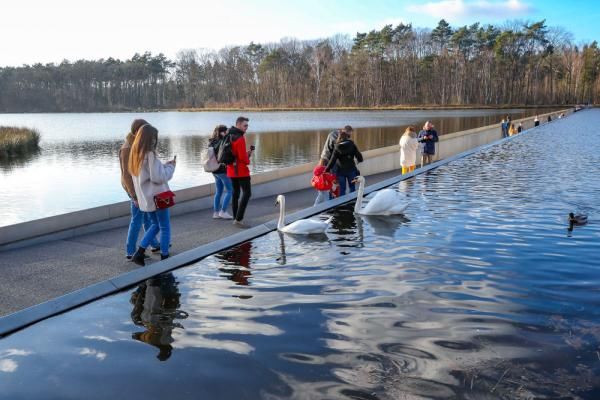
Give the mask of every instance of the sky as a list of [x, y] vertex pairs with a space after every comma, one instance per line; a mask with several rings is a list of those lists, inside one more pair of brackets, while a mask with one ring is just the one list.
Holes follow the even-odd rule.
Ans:
[[57, 62], [64, 60], [113, 58], [127, 59], [137, 52], [151, 51], [173, 57], [181, 49], [218, 49], [226, 46], [247, 44], [251, 41], [262, 43], [277, 42], [282, 38], [319, 39], [340, 33], [350, 35], [380, 28], [387, 24], [411, 23], [416, 27], [434, 28], [442, 17], [455, 27], [476, 22], [499, 24], [514, 19], [534, 21], [546, 19], [549, 26], [561, 26], [572, 33], [576, 43], [600, 39], [600, 0], [432, 0], [418, 1], [396, 0], [192, 0], [20, 0], [3, 2], [0, 11], [0, 66], [15, 66], [25, 64]]

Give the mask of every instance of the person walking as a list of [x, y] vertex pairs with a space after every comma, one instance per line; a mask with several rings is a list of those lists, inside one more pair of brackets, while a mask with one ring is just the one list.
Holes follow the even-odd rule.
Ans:
[[417, 155], [417, 151], [419, 146], [415, 129], [412, 125], [406, 128], [399, 142], [400, 150], [400, 162], [402, 169], [402, 174], [414, 171], [416, 162]]
[[509, 132], [509, 136], [513, 136], [517, 134], [517, 130], [514, 125], [513, 123], [510, 123], [509, 129], [508, 134]]
[[[227, 176], [225, 164], [219, 164], [218, 169], [212, 172], [215, 182], [215, 193], [213, 203], [213, 219], [224, 219], [229, 220], [234, 218], [226, 211], [231, 201], [233, 191], [232, 180]], [[209, 148], [212, 147], [212, 156], [215, 157], [215, 161], [224, 138], [227, 133], [227, 127], [224, 125], [218, 125], [214, 130], [210, 141], [209, 142]]]
[[540, 124], [540, 122], [538, 116], [536, 115], [534, 119], [534, 127], [538, 127]]
[[424, 143], [421, 163], [422, 165], [431, 163], [434, 159], [435, 153], [435, 143], [439, 141], [438, 132], [434, 129], [434, 125], [428, 120], [424, 125], [422, 130], [419, 133], [418, 138], [419, 142]]
[[[132, 122], [130, 130], [118, 153], [119, 157], [121, 173], [121, 183], [130, 200], [130, 207], [131, 217], [125, 246], [126, 250], [126, 258], [130, 260], [135, 252], [139, 235], [142, 225], [143, 225], [146, 232], [152, 225], [149, 215], [140, 210], [138, 203], [132, 178], [128, 170], [128, 164], [130, 152], [136, 134], [139, 128], [148, 123], [143, 119], [137, 119]], [[153, 252], [159, 251], [159, 244], [155, 236], [150, 243]]]
[[158, 137], [158, 130], [149, 124], [145, 124], [139, 128], [132, 146], [128, 164], [128, 169], [131, 174], [140, 210], [149, 213], [153, 225], [146, 231], [136, 252], [132, 257], [132, 261], [141, 266], [145, 265], [144, 257], [146, 248], [154, 237], [160, 232], [160, 243], [161, 261], [169, 257], [169, 247], [171, 235], [170, 228], [170, 217], [168, 208], [157, 208], [155, 201], [155, 196], [160, 195], [171, 194], [168, 183], [173, 176], [176, 165], [176, 158], [163, 164], [158, 158], [156, 152]]
[[233, 213], [234, 225], [244, 228], [248, 226], [243, 223], [243, 221], [247, 205], [251, 196], [251, 181], [249, 167], [250, 161], [250, 157], [254, 149], [253, 145], [248, 151], [246, 145], [245, 134], [249, 126], [249, 119], [245, 117], [241, 116], [237, 118], [235, 126], [231, 127], [228, 132], [231, 149], [234, 159], [233, 163], [227, 165], [227, 176], [231, 179], [233, 187], [232, 209]]
[[344, 130], [340, 132], [330, 160], [326, 168], [326, 172], [331, 171], [334, 167], [336, 168], [335, 173], [340, 189], [340, 196], [345, 195], [347, 184], [350, 192], [355, 192], [355, 185], [354, 180], [360, 173], [356, 166], [355, 159], [359, 163], [363, 161], [362, 155], [355, 144], [350, 138], [350, 134]]
[[330, 173], [326, 172], [326, 167], [328, 163], [328, 159], [321, 159], [318, 165], [314, 168], [313, 173], [313, 177], [311, 180], [311, 185], [317, 190], [318, 194], [314, 204], [314, 206], [318, 205], [318, 204], [327, 200], [333, 188], [336, 179], [335, 175]]

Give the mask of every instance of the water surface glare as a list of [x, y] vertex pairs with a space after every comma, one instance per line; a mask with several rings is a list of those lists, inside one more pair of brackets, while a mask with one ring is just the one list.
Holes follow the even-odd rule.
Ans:
[[[168, 274], [150, 279], [137, 287], [45, 321], [0, 340], [0, 399], [104, 399], [108, 398], [253, 399], [600, 399], [600, 173], [600, 135], [589, 127], [600, 126], [600, 111], [590, 110], [553, 123], [396, 185], [411, 203], [404, 217], [357, 217], [348, 205], [329, 211], [334, 218], [326, 237], [312, 238], [285, 236], [274, 232]], [[567, 212], [587, 212], [590, 223], [567, 232]]]
[[[0, 182], [5, 190], [0, 191], [0, 227], [12, 224], [127, 200], [120, 184], [120, 169], [118, 161], [118, 150], [133, 119], [144, 118], [159, 129], [159, 152], [164, 161], [178, 155], [177, 169], [171, 184], [172, 189], [180, 189], [213, 182], [212, 174], [203, 171], [208, 140], [215, 126], [220, 123], [231, 125], [240, 113], [236, 112], [157, 112], [148, 113], [24, 114], [0, 114], [0, 125], [25, 126], [38, 129], [42, 135], [41, 152], [9, 163], [0, 163]], [[404, 128], [410, 124], [422, 125], [425, 120], [431, 119], [442, 134], [498, 123], [502, 116], [510, 114], [514, 119], [537, 113], [535, 109], [493, 110], [474, 110], [313, 112], [279, 112], [245, 113], [251, 119], [247, 143], [256, 145], [256, 151], [252, 158], [252, 173], [317, 161], [329, 130], [349, 124], [357, 128], [354, 137], [360, 149], [365, 150], [397, 144]]]

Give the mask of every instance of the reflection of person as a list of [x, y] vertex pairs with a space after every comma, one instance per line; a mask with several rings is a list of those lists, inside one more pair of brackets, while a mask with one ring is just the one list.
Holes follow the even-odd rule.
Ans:
[[131, 318], [135, 325], [143, 327], [146, 331], [133, 333], [131, 338], [151, 345], [159, 349], [157, 357], [160, 361], [165, 361], [171, 356], [173, 339], [172, 335], [173, 329], [183, 327], [174, 320], [187, 318], [187, 313], [179, 310], [180, 304], [180, 294], [173, 273], [167, 273], [147, 280], [138, 287], [132, 294], [130, 300], [134, 307], [131, 313]]
[[145, 266], [144, 255], [147, 247], [160, 230], [161, 259], [169, 258], [169, 247], [171, 238], [169, 208], [158, 209], [154, 202], [154, 196], [170, 190], [167, 182], [173, 177], [176, 164], [175, 159], [163, 164], [158, 158], [156, 152], [158, 137], [158, 130], [149, 124], [145, 124], [139, 128], [132, 146], [128, 165], [128, 169], [132, 177], [139, 207], [143, 211], [148, 213], [152, 221], [152, 225], [142, 239], [138, 249], [131, 259], [138, 265]]
[[[240, 285], [249, 286], [249, 278], [252, 274], [249, 270], [251, 266], [251, 260], [252, 242], [245, 242], [240, 245], [218, 254], [216, 257], [224, 261], [225, 266], [218, 269], [221, 271], [230, 274], [228, 278]], [[244, 267], [244, 269], [236, 268], [237, 267]]]
[[[127, 135], [125, 140], [119, 151], [119, 155], [121, 174], [121, 183], [123, 188], [129, 197], [130, 201], [131, 218], [126, 243], [126, 258], [131, 259], [136, 250], [137, 241], [143, 223], [145, 231], [149, 229], [151, 225], [151, 221], [148, 214], [140, 210], [138, 203], [132, 178], [128, 170], [128, 163], [131, 147], [134, 141], [137, 132], [139, 128], [148, 123], [142, 119], [137, 119], [132, 122], [130, 131]], [[153, 249], [158, 249], [159, 243], [154, 236], [150, 244]]]
[[[228, 135], [231, 135], [231, 147], [235, 160], [232, 164], [227, 165], [227, 176], [231, 179], [233, 186], [232, 210], [233, 212], [234, 224], [240, 227], [247, 227], [243, 222], [242, 223], [247, 205], [251, 196], [251, 184], [250, 171], [248, 167], [253, 149], [247, 150], [246, 145], [245, 134], [249, 126], [249, 119], [245, 117], [238, 117], [236, 121], [236, 125], [230, 128]], [[240, 201], [240, 193], [242, 195]]]
[[406, 129], [400, 140], [399, 144], [400, 148], [400, 162], [402, 169], [402, 174], [414, 171], [416, 162], [418, 146], [418, 141], [416, 137], [415, 127], [409, 125]]
[[420, 142], [424, 144], [422, 155], [422, 164], [427, 164], [433, 162], [435, 154], [435, 143], [439, 140], [437, 131], [434, 129], [434, 125], [428, 120], [424, 125], [422, 130], [419, 132], [418, 139]]
[[340, 196], [343, 196], [346, 192], [346, 185], [348, 185], [350, 193], [355, 191], [355, 186], [354, 179], [360, 174], [355, 163], [355, 158], [358, 163], [363, 161], [362, 155], [355, 144], [350, 138], [350, 134], [344, 130], [340, 132], [332, 155], [326, 168], [326, 172], [331, 171], [335, 167], [335, 172], [340, 189]]
[[[216, 191], [215, 192], [213, 204], [213, 219], [230, 219], [234, 218], [227, 212], [227, 209], [231, 200], [233, 190], [231, 180], [226, 173], [226, 166], [222, 163], [217, 170], [212, 172], [215, 182]], [[214, 153], [216, 156], [219, 152], [223, 137], [227, 134], [227, 127], [224, 125], [218, 125], [215, 129], [208, 146], [214, 148]], [[222, 195], [225, 189], [225, 196]]]

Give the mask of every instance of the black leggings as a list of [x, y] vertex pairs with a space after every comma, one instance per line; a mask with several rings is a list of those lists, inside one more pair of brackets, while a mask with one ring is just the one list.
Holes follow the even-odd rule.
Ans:
[[[238, 221], [242, 221], [244, 217], [245, 211], [248, 203], [251, 196], [251, 181], [250, 177], [244, 177], [240, 178], [231, 178], [233, 186], [232, 208], [233, 214], [234, 219]], [[241, 200], [239, 202], [240, 195], [240, 189], [243, 193]]]

